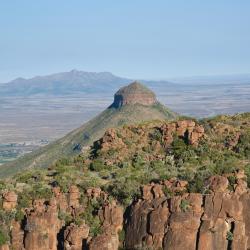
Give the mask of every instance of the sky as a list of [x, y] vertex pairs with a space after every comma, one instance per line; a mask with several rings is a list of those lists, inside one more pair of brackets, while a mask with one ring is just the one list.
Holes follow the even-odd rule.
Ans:
[[250, 1], [246, 0], [128, 0], [43, 0], [39, 1], [29, 0], [1, 0], [0, 5], [0, 82], [5, 82], [18, 77], [28, 77], [66, 71], [74, 69], [97, 72], [108, 71], [120, 76], [141, 79], [168, 79], [172, 77], [180, 77], [200, 75], [220, 75], [250, 73]]

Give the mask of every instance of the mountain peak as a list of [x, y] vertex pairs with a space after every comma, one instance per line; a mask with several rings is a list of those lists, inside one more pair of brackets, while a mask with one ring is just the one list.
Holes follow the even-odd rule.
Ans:
[[116, 92], [114, 96], [114, 103], [113, 101], [112, 107], [118, 108], [125, 105], [132, 104], [140, 104], [148, 106], [155, 104], [157, 101], [156, 96], [153, 91], [152, 91], [146, 87], [146, 86], [136, 80], [128, 85], [124, 87], [123, 87]]

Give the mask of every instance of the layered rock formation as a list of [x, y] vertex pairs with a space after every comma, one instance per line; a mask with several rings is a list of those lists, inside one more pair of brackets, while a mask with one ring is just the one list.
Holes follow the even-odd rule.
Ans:
[[155, 104], [157, 102], [155, 94], [150, 90], [139, 82], [136, 81], [124, 87], [115, 93], [114, 97], [114, 101], [112, 105], [112, 107], [118, 108], [123, 106], [126, 105], [140, 104], [148, 106], [151, 105]]

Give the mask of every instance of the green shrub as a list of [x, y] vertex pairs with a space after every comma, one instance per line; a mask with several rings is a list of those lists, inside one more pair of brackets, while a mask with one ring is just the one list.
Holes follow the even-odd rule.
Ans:
[[180, 207], [181, 211], [186, 212], [188, 211], [190, 203], [189, 205], [189, 202], [187, 200], [183, 199], [182, 201], [181, 199]]
[[63, 212], [60, 210], [58, 214], [58, 218], [66, 223], [65, 224], [65, 225], [69, 225], [73, 220], [73, 218], [70, 214]]
[[21, 222], [24, 218], [25, 215], [24, 214], [19, 208], [16, 212], [15, 216], [15, 220]]
[[4, 230], [0, 228], [0, 246], [1, 246], [7, 243], [9, 239], [8, 235], [4, 232]]
[[161, 142], [162, 140], [162, 134], [160, 130], [158, 129], [154, 129], [154, 131], [149, 134], [150, 139], [153, 140]]
[[98, 202], [94, 202], [92, 199], [87, 206], [83, 214], [80, 215], [82, 219], [84, 219], [87, 225], [88, 224], [90, 227], [90, 236], [94, 237], [101, 233], [101, 223], [98, 214], [99, 206]]
[[33, 185], [32, 189], [29, 193], [33, 200], [34, 199], [42, 199], [49, 200], [52, 196], [52, 192], [51, 188], [44, 185], [40, 183]]
[[98, 171], [104, 170], [108, 167], [102, 162], [104, 161], [100, 160], [97, 159], [97, 160], [92, 161], [90, 165], [90, 170], [100, 172]]
[[32, 202], [32, 200], [28, 192], [28, 190], [24, 190], [22, 193], [18, 194], [18, 199], [17, 204], [18, 202], [18, 207], [19, 209], [26, 208], [30, 206]]
[[236, 184], [237, 178], [234, 176], [230, 176], [228, 177], [229, 185], [229, 190], [234, 191], [234, 185]]
[[163, 186], [162, 190], [164, 194], [167, 198], [170, 198], [174, 196], [174, 194], [170, 189], [165, 186]]
[[123, 243], [125, 239], [125, 232], [123, 228], [122, 230], [121, 230], [118, 232], [119, 240], [120, 243]]
[[227, 240], [229, 241], [233, 241], [233, 237], [234, 239], [233, 234], [233, 233], [229, 231], [228, 230], [226, 237]]

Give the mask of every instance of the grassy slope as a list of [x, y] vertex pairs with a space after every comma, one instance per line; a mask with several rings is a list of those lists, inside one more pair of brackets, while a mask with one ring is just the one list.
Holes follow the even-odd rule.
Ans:
[[110, 108], [105, 110], [100, 114], [79, 128], [71, 132], [62, 138], [48, 145], [43, 147], [36, 151], [26, 155], [10, 163], [0, 166], [0, 177], [5, 177], [27, 168], [36, 167], [46, 167], [58, 159], [71, 156], [75, 154], [79, 154], [79, 150], [72, 150], [77, 144], [81, 144], [81, 146], [87, 146], [92, 144], [93, 142], [101, 137], [107, 128], [120, 126], [126, 124], [138, 123], [143, 121], [154, 120], [163, 120], [175, 118], [177, 115], [169, 110], [164, 106], [159, 103], [153, 106], [133, 105], [128, 105], [118, 109]]

